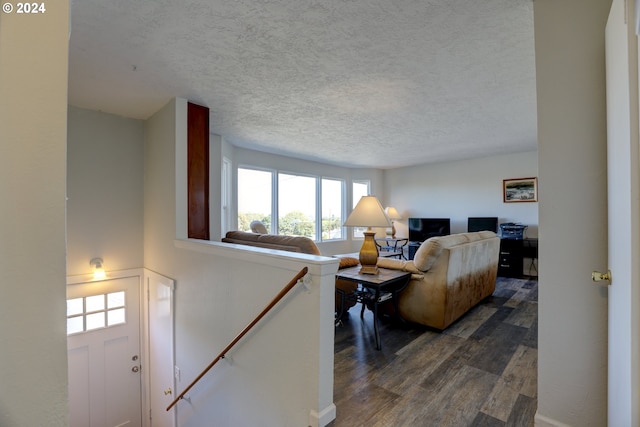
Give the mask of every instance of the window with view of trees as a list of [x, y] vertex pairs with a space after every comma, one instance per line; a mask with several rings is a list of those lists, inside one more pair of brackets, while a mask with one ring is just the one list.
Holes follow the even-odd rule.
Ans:
[[295, 175], [283, 173], [278, 173], [278, 234], [284, 235], [303, 236], [311, 238], [315, 241], [316, 233], [316, 179], [312, 177]]
[[254, 220], [261, 220], [270, 232], [275, 229], [277, 234], [308, 237], [314, 240], [332, 240], [344, 238], [343, 226], [344, 194], [345, 185], [343, 180], [273, 171], [269, 171], [245, 168], [238, 168], [238, 230], [250, 231], [250, 223]]
[[250, 223], [255, 220], [261, 221], [266, 226], [268, 233], [273, 230], [271, 218], [272, 216], [272, 181], [273, 173], [269, 171], [240, 168], [238, 168], [238, 229], [244, 231], [250, 231]]

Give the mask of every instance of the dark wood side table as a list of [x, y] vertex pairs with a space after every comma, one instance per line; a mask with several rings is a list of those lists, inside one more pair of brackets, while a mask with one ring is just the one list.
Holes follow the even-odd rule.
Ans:
[[411, 277], [411, 273], [403, 271], [379, 268], [379, 274], [375, 275], [365, 274], [359, 274], [360, 267], [357, 266], [337, 271], [336, 277], [342, 279], [352, 281], [358, 283], [359, 287], [352, 295], [345, 295], [345, 298], [353, 298], [358, 302], [362, 303], [361, 318], [363, 317], [364, 307], [366, 304], [373, 312], [376, 349], [381, 350], [378, 322], [378, 306], [392, 298], [396, 315], [400, 318], [398, 310], [398, 295], [407, 285]]

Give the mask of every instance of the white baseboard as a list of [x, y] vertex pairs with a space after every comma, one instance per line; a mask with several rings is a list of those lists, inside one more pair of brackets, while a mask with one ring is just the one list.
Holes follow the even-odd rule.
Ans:
[[536, 412], [534, 422], [535, 427], [572, 427], [567, 424], [558, 421], [539, 414], [540, 413]]
[[310, 411], [309, 420], [309, 427], [324, 427], [336, 418], [336, 407], [333, 403], [328, 406], [319, 412], [312, 410]]

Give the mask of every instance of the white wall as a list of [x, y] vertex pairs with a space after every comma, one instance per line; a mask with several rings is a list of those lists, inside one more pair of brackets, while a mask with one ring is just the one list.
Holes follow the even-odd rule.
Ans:
[[32, 16], [0, 13], [0, 290], [0, 415], [0, 425], [4, 427], [41, 426], [68, 426], [67, 403], [67, 385], [65, 275], [65, 204], [68, 31], [69, 1], [61, 0], [47, 4], [46, 14]]
[[[309, 291], [299, 285], [264, 323], [218, 365], [176, 405], [180, 427], [209, 425], [213, 419], [221, 427], [244, 425], [279, 426], [324, 425], [333, 418], [333, 331], [334, 277], [338, 260], [299, 254], [278, 255], [273, 251], [247, 248], [237, 249], [222, 243], [175, 240], [184, 227], [175, 223], [185, 220], [186, 203], [176, 203], [186, 191], [183, 177], [186, 166], [180, 147], [185, 147], [186, 131], [181, 121], [185, 120], [186, 102], [179, 99], [173, 101], [147, 121], [145, 143], [144, 267], [176, 280], [175, 303], [175, 331], [176, 363], [182, 372], [177, 392], [185, 388], [284, 286], [304, 265], [309, 267], [312, 281]], [[176, 192], [176, 182], [184, 188]]]
[[475, 216], [499, 217], [499, 222], [517, 222], [527, 225], [526, 233], [527, 237], [537, 237], [538, 219], [538, 202], [504, 203], [502, 191], [503, 179], [538, 176], [537, 152], [527, 152], [452, 162], [422, 165], [385, 171], [385, 188], [386, 200], [383, 204], [395, 207], [404, 219], [396, 221], [397, 235], [407, 237], [407, 218], [414, 217], [451, 218], [451, 233], [464, 232], [467, 228], [467, 218]]
[[534, 7], [539, 148], [540, 206], [538, 400], [537, 425], [604, 426], [607, 422], [607, 289], [591, 282], [590, 274], [593, 269], [606, 269], [607, 262], [606, 131], [604, 45], [604, 31], [611, 0], [535, 0]]
[[90, 260], [95, 257], [103, 258], [106, 271], [143, 267], [143, 170], [144, 122], [88, 110], [70, 107], [68, 119], [67, 226], [67, 275], [79, 275], [91, 272]]

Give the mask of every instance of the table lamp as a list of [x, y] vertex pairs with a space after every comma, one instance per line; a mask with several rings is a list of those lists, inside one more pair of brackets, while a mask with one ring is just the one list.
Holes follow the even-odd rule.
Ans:
[[392, 238], [395, 238], [396, 231], [393, 220], [397, 220], [402, 219], [402, 218], [398, 212], [395, 207], [390, 206], [385, 208], [385, 212], [390, 220], [391, 220], [391, 231], [387, 230], [387, 234], [390, 234]]
[[371, 227], [388, 227], [392, 225], [381, 204], [375, 196], [363, 196], [359, 201], [345, 222], [343, 226], [354, 227], [368, 227], [364, 234], [364, 240], [359, 253], [359, 260], [361, 265], [360, 274], [378, 274], [377, 262], [378, 254], [378, 250], [374, 239], [375, 233]]

